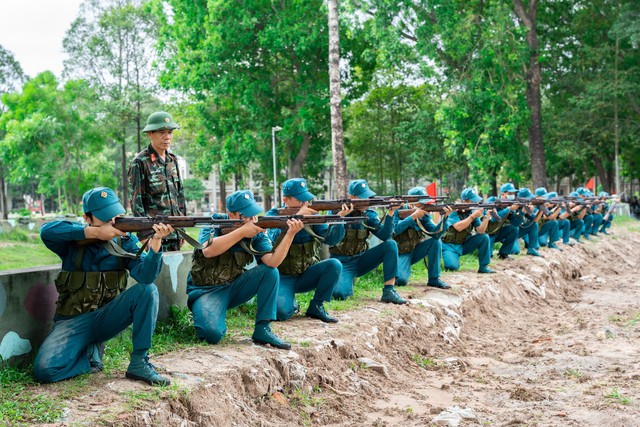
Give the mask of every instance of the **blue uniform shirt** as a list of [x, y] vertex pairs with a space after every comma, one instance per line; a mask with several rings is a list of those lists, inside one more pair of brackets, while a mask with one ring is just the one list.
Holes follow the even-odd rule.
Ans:
[[[470, 214], [470, 212], [465, 212], [461, 214], [457, 211], [453, 211], [449, 216], [445, 225], [445, 230], [451, 227], [456, 223], [467, 218]], [[474, 218], [471, 224], [474, 229], [478, 227], [482, 224], [481, 220], [478, 218]]]
[[[396, 211], [393, 218], [394, 224], [394, 233], [398, 235], [411, 228], [417, 230], [421, 230], [419, 226], [414, 219], [410, 216], [401, 220], [398, 215], [398, 211]], [[427, 214], [419, 219], [424, 229], [429, 232], [434, 232], [438, 229], [438, 225], [434, 223], [429, 214]]]
[[[98, 243], [85, 245], [81, 266], [81, 271], [90, 272], [114, 271], [119, 269], [119, 263], [130, 272], [131, 277], [140, 283], [152, 284], [160, 272], [162, 265], [162, 251], [157, 253], [152, 250], [144, 252], [139, 259], [125, 258], [120, 258], [112, 255]], [[71, 243], [85, 239], [84, 226], [78, 223], [69, 221], [53, 221], [42, 225], [40, 232], [41, 238], [46, 247], [58, 255], [62, 261], [62, 271], [75, 271], [76, 257], [79, 248]], [[121, 238], [124, 251], [135, 253], [138, 251], [138, 238], [128, 233], [126, 237]]]

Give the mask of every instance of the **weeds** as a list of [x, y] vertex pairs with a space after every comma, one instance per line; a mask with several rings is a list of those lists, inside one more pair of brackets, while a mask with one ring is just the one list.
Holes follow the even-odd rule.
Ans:
[[619, 390], [620, 389], [616, 387], [609, 392], [605, 394], [604, 395], [605, 398], [609, 399], [614, 400], [623, 405], [628, 405], [632, 403], [632, 399], [628, 397], [621, 394]]
[[565, 377], [573, 379], [578, 380], [583, 377], [583, 373], [580, 370], [572, 368], [570, 369], [566, 369], [563, 374]]
[[418, 355], [412, 355], [411, 360], [415, 362], [419, 366], [423, 368], [431, 370], [439, 367], [440, 366], [438, 362], [427, 357], [425, 357]]

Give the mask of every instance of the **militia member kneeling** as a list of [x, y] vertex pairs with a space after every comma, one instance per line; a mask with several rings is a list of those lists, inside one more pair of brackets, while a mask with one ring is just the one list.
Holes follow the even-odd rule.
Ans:
[[[277, 337], [270, 329], [270, 322], [276, 320], [276, 307], [279, 285], [279, 274], [277, 269], [287, 253], [295, 235], [303, 228], [304, 224], [295, 218], [287, 221], [288, 229], [276, 248], [263, 229], [255, 224], [256, 217], [263, 209], [255, 200], [251, 192], [247, 190], [233, 192], [226, 200], [228, 214], [213, 214], [213, 219], [241, 219], [245, 224], [227, 234], [222, 234], [219, 228], [208, 228], [201, 230], [199, 238], [200, 243], [206, 243], [206, 247], [194, 250], [192, 268], [187, 283], [188, 305], [193, 314], [195, 328], [199, 338], [216, 345], [226, 334], [226, 311], [242, 304], [257, 296], [257, 310], [256, 321], [252, 339], [256, 344], [268, 344], [281, 349], [290, 349], [291, 345]], [[258, 262], [254, 268], [248, 268], [254, 261]]]
[[[34, 375], [40, 382], [56, 382], [82, 374], [102, 370], [101, 354], [103, 350], [103, 343], [133, 324], [133, 349], [126, 374], [127, 378], [143, 381], [151, 385], [170, 385], [170, 380], [159, 375], [149, 361], [147, 354], [150, 347], [157, 316], [159, 300], [157, 288], [153, 282], [160, 272], [162, 264], [161, 241], [174, 230], [170, 225], [158, 224], [153, 226], [155, 234], [150, 241], [150, 250], [136, 258], [132, 253], [138, 251], [138, 238], [113, 227], [115, 217], [126, 212], [112, 189], [99, 187], [85, 193], [83, 197], [84, 219], [90, 226], [68, 221], [54, 221], [43, 225], [40, 233], [44, 244], [62, 259], [62, 270], [54, 282], [59, 294], [53, 328], [40, 348], [34, 362]], [[138, 283], [126, 290], [128, 272]], [[114, 256], [119, 251], [129, 253], [132, 257]]]

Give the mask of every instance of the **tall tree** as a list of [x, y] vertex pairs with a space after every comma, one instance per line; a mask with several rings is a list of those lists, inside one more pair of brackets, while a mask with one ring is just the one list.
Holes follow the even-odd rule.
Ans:
[[[17, 90], [27, 78], [19, 63], [14, 57], [12, 53], [0, 45], [0, 101], [1, 101], [4, 95]], [[6, 169], [1, 159], [2, 155], [0, 152], [0, 212], [3, 219], [8, 219], [8, 209], [5, 177]], [[6, 110], [6, 106], [0, 102], [0, 116]], [[0, 141], [5, 137], [0, 129]]]
[[344, 142], [342, 116], [342, 100], [340, 80], [340, 50], [339, 31], [338, 8], [338, 0], [328, 0], [329, 51], [330, 102], [331, 106], [331, 124], [333, 165], [335, 181], [336, 191], [337, 196], [341, 198], [346, 197], [348, 180], [344, 150]]
[[[9, 110], [0, 117], [0, 129], [7, 134], [0, 144], [0, 148], [7, 165], [9, 181], [14, 184], [33, 184], [37, 193], [49, 196], [61, 194], [59, 207], [68, 212], [77, 212], [82, 192], [98, 184], [109, 185], [116, 183], [103, 153], [105, 146], [100, 124], [96, 123], [97, 113], [94, 108], [97, 100], [96, 93], [83, 81], [68, 81], [62, 89], [58, 89], [58, 82], [52, 72], [43, 72], [25, 84], [21, 93], [5, 95], [3, 101]], [[36, 199], [38, 194], [32, 194]]]
[[63, 42], [64, 49], [70, 58], [65, 63], [65, 75], [84, 78], [99, 90], [102, 107], [105, 111], [104, 130], [120, 148], [120, 191], [122, 200], [128, 200], [128, 186], [126, 174], [128, 169], [127, 152], [127, 139], [133, 137], [137, 143], [138, 152], [141, 147], [140, 133], [142, 122], [148, 113], [143, 112], [143, 106], [153, 103], [158, 104], [151, 95], [157, 88], [157, 73], [153, 65], [157, 58], [155, 44], [157, 33], [157, 22], [151, 8], [146, 6], [144, 0], [86, 0], [81, 6], [79, 15], [67, 32]]
[[528, 64], [525, 68], [526, 92], [527, 105], [530, 111], [529, 140], [529, 146], [531, 162], [532, 182], [535, 187], [547, 187], [545, 152], [542, 131], [542, 107], [540, 87], [542, 80], [542, 70], [540, 62], [540, 52], [537, 29], [537, 0], [530, 0], [527, 9], [521, 0], [513, 0], [514, 10], [520, 21], [527, 31], [526, 38], [529, 59]]

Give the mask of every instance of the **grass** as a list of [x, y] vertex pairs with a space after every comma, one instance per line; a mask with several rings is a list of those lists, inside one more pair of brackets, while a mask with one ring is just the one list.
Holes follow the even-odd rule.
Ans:
[[35, 394], [29, 390], [36, 384], [27, 370], [4, 365], [0, 365], [0, 425], [19, 426], [37, 423], [51, 423], [61, 420], [64, 404], [59, 399], [40, 394]]
[[39, 237], [39, 234], [19, 228], [15, 228], [9, 232], [0, 232], [0, 270], [26, 268], [45, 265], [60, 264], [60, 258], [55, 254], [45, 247]]
[[580, 370], [573, 368], [569, 369], [566, 369], [563, 373], [565, 377], [578, 380], [583, 377], [583, 374]]
[[439, 367], [440, 366], [438, 362], [427, 357], [424, 357], [420, 355], [412, 355], [411, 360], [415, 362], [419, 366], [423, 368], [431, 370]]
[[632, 403], [632, 399], [628, 397], [621, 394], [619, 390], [620, 389], [616, 387], [605, 394], [604, 395], [605, 398], [614, 401], [623, 405], [628, 405]]

